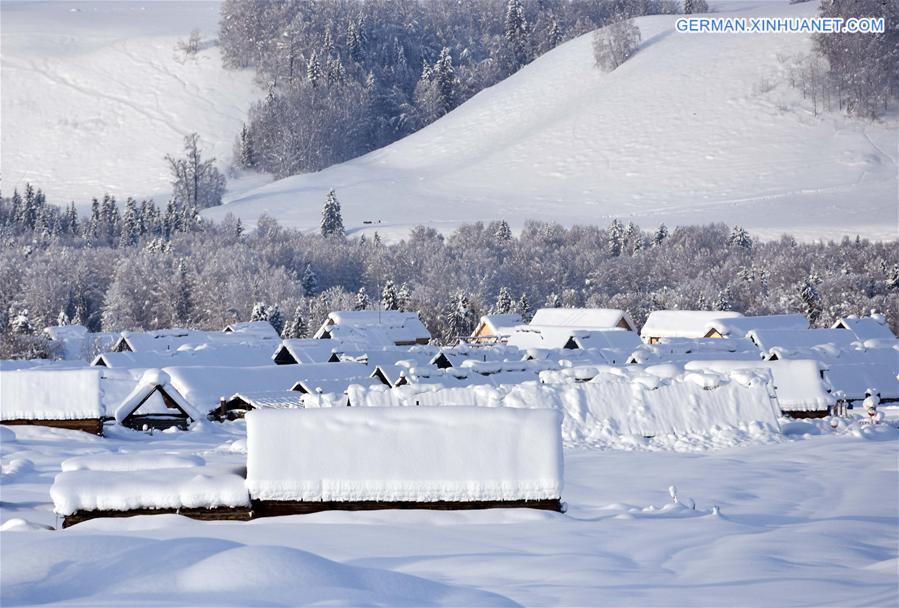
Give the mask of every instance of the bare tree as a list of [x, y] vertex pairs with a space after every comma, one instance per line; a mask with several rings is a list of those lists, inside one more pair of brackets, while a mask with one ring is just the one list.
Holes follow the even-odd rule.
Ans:
[[607, 72], [614, 70], [637, 52], [641, 39], [640, 29], [630, 20], [620, 20], [607, 27], [598, 30], [594, 33], [593, 42], [594, 57], [597, 67]]

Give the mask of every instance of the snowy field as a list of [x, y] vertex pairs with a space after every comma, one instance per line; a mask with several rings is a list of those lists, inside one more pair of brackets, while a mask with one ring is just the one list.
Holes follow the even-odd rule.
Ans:
[[[643, 40], [639, 53], [612, 73], [604, 74], [594, 67], [590, 35], [582, 36], [544, 55], [508, 79], [484, 91], [430, 126], [385, 148], [314, 174], [290, 177], [231, 198], [229, 205], [207, 211], [213, 219], [232, 213], [251, 223], [264, 213], [292, 226], [317, 231], [326, 192], [335, 187], [348, 229], [378, 230], [383, 236], [404, 237], [411, 226], [425, 223], [448, 231], [465, 222], [505, 219], [518, 229], [526, 219], [607, 225], [614, 216], [650, 228], [664, 222], [670, 225], [721, 222], [741, 225], [768, 239], [787, 231], [803, 240], [859, 233], [882, 239], [895, 239], [897, 227], [897, 116], [878, 122], [853, 121], [836, 112], [814, 116], [812, 109], [788, 83], [788, 59], [811, 50], [811, 39], [804, 35], [695, 35], [675, 33], [673, 15], [638, 18]], [[722, 16], [811, 16], [817, 8], [814, 2], [792, 5], [782, 2], [713, 2]]]
[[[180, 155], [184, 135], [196, 131], [223, 168], [231, 161], [233, 143], [252, 101], [263, 94], [254, 84], [252, 71], [226, 71], [222, 66], [219, 52], [213, 43], [217, 34], [219, 2], [81, 2], [2, 2], [2, 169], [5, 194], [29, 181], [44, 191], [51, 203], [64, 204], [71, 200], [83, 204], [108, 192], [119, 197], [156, 197], [157, 202], [166, 201], [171, 191], [169, 170], [163, 159], [166, 154]], [[175, 50], [178, 40], [186, 40], [194, 27], [201, 31], [201, 51], [190, 59]]]
[[[740, 441], [728, 449], [678, 452], [643, 446], [640, 450], [567, 448], [565, 452], [565, 514], [520, 510], [468, 512], [391, 511], [339, 512], [260, 519], [250, 522], [198, 522], [175, 515], [93, 520], [59, 532], [43, 528], [58, 525], [48, 490], [64, 459], [91, 454], [127, 451], [129, 464], [145, 456], [185, 467], [201, 456], [209, 465], [238, 466], [245, 462], [245, 421], [195, 424], [192, 431], [146, 434], [108, 427], [105, 439], [73, 431], [35, 427], [0, 427], [2, 466], [0, 603], [5, 606], [50, 603], [87, 606], [188, 605], [579, 605], [778, 605], [891, 606], [899, 602], [899, 487], [899, 432], [887, 424], [831, 430], [826, 421], [785, 423], [781, 433]], [[66, 469], [89, 467], [97, 457], [68, 461]], [[671, 485], [677, 486], [678, 504], [671, 499]]]

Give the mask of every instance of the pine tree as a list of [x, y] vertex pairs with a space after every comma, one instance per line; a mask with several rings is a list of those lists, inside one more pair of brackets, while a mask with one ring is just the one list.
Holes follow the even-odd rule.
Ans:
[[456, 99], [456, 89], [457, 81], [449, 49], [444, 46], [433, 69], [433, 82], [437, 98], [438, 111], [441, 116], [449, 112], [455, 107]]
[[520, 0], [508, 0], [506, 8], [504, 27], [504, 37], [509, 49], [510, 58], [512, 63], [510, 67], [512, 72], [516, 71], [530, 60], [530, 51], [529, 28], [524, 15], [523, 7]]
[[340, 204], [336, 197], [335, 191], [332, 188], [329, 192], [322, 210], [321, 231], [322, 236], [328, 237], [337, 236], [344, 236], [345, 232], [341, 212]]
[[729, 288], [726, 287], [722, 290], [721, 290], [712, 305], [714, 311], [728, 311], [733, 310], [732, 294]]
[[61, 309], [57, 318], [57, 323], [56, 321], [57, 326], [67, 326], [71, 324], [71, 320], [67, 314], [65, 309]]
[[381, 305], [383, 309], [388, 311], [399, 310], [399, 299], [396, 287], [393, 281], [388, 279], [383, 287], [381, 295]]
[[28, 309], [18, 309], [12, 306], [8, 315], [9, 321], [9, 326], [12, 333], [18, 335], [34, 335], [34, 328], [31, 322]]
[[668, 230], [665, 224], [661, 223], [655, 232], [653, 238], [653, 247], [657, 247], [661, 245], [668, 236]]
[[264, 321], [268, 321], [268, 316], [269, 310], [265, 303], [261, 301], [255, 302], [251, 311], [250, 320], [252, 322]]
[[735, 225], [732, 230], [728, 238], [728, 246], [735, 248], [741, 248], [751, 252], [753, 243], [747, 231], [741, 226]]
[[178, 263], [175, 278], [175, 285], [176, 289], [173, 304], [175, 317], [174, 322], [179, 325], [190, 325], [191, 321], [192, 299], [192, 291], [189, 277], [187, 271], [187, 266], [185, 258], [181, 258]]
[[274, 304], [266, 309], [267, 320], [279, 335], [282, 331], [284, 326], [284, 321], [282, 313], [278, 304]]
[[504, 220], [500, 220], [497, 224], [496, 230], [494, 231], [494, 235], [498, 242], [509, 242], [512, 238], [512, 233], [508, 223]]
[[246, 123], [244, 123], [239, 136], [239, 166], [250, 170], [256, 166], [256, 157], [249, 131]]
[[507, 314], [513, 311], [513, 303], [511, 293], [507, 287], [504, 286], [499, 289], [497, 299], [492, 311], [493, 314]]
[[313, 51], [307, 63], [307, 80], [314, 89], [318, 85], [321, 80], [322, 74], [322, 69], [317, 54]]
[[812, 275], [802, 283], [799, 289], [799, 296], [801, 303], [802, 311], [810, 321], [811, 325], [815, 325], [823, 311], [823, 307], [820, 294], [817, 289], [816, 285], [819, 280], [816, 275]]
[[15, 188], [10, 201], [11, 205], [10, 214], [8, 220], [9, 224], [21, 226], [21, 218], [23, 202], [22, 197]]
[[458, 291], [452, 298], [442, 317], [449, 337], [461, 337], [470, 335], [474, 327], [474, 313], [470, 305], [468, 297], [463, 291]]
[[303, 316], [303, 309], [302, 305], [297, 305], [294, 315], [290, 323], [285, 328], [281, 335], [285, 339], [298, 339], [305, 338], [308, 331], [308, 327], [304, 317]]
[[614, 257], [620, 256], [622, 252], [624, 237], [624, 232], [622, 226], [617, 219], [613, 219], [612, 223], [608, 230], [608, 247], [610, 255]]
[[551, 292], [547, 297], [543, 307], [548, 308], [560, 308], [562, 305], [561, 298], [556, 292]]
[[140, 234], [137, 208], [136, 203], [133, 198], [129, 197], [126, 201], [126, 208], [122, 223], [121, 245], [127, 247], [137, 244]]
[[301, 281], [301, 285], [303, 290], [304, 296], [309, 297], [316, 295], [318, 288], [318, 283], [317, 276], [310, 264], [307, 263]]
[[406, 283], [402, 283], [399, 289], [397, 294], [397, 298], [398, 310], [404, 311], [408, 311], [411, 301], [411, 295], [409, 287]]
[[354, 310], [360, 311], [369, 309], [371, 306], [371, 302], [370, 298], [367, 293], [365, 287], [361, 287], [357, 292], [355, 301]]
[[531, 310], [530, 306], [529, 301], [526, 294], [523, 292], [515, 307], [515, 311], [521, 316], [523, 321], [526, 322], [530, 321], [531, 315]]

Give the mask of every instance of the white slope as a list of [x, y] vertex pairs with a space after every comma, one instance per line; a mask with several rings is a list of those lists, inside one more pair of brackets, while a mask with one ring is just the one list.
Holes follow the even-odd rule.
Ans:
[[[809, 50], [811, 42], [807, 35], [704, 35], [675, 33], [673, 15], [638, 18], [643, 40], [639, 54], [608, 75], [594, 68], [590, 35], [580, 37], [548, 53], [508, 79], [479, 94], [437, 122], [392, 145], [318, 173], [289, 177], [234, 198], [227, 206], [207, 211], [215, 219], [231, 213], [250, 223], [265, 213], [288, 225], [315, 230], [327, 189], [336, 188], [347, 227], [358, 230], [369, 220], [383, 233], [401, 234], [420, 222], [448, 230], [464, 222], [504, 218], [519, 227], [528, 219], [607, 224], [612, 217], [634, 220], [645, 227], [718, 221], [742, 224], [768, 237], [787, 230], [807, 239], [859, 232], [877, 237], [895, 238], [897, 219], [897, 121], [860, 122], [835, 113], [816, 116], [786, 81], [786, 66], [778, 59]], [[792, 5], [782, 2], [718, 3], [719, 16], [798, 16], [815, 14], [815, 3]]]
[[[232, 154], [232, 145], [252, 100], [263, 94], [253, 83], [252, 71], [224, 71], [218, 48], [210, 45], [217, 32], [219, 2], [2, 2], [2, 126], [1, 130], [3, 193], [30, 181], [47, 192], [50, 202], [84, 201], [107, 192], [120, 196], [154, 196], [163, 201], [171, 191], [164, 154], [180, 152], [184, 135], [198, 131], [207, 149], [224, 168]], [[193, 28], [200, 29], [206, 49], [187, 61], [174, 50], [178, 39], [186, 39]]]

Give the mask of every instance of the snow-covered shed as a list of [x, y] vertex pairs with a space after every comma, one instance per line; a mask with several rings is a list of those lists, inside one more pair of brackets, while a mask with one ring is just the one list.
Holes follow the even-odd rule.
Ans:
[[703, 360], [687, 362], [684, 366], [685, 371], [700, 371], [707, 370], [723, 373], [730, 373], [740, 370], [767, 370], [771, 373], [773, 391], [782, 412], [795, 417], [819, 417], [827, 415], [836, 401], [824, 376], [824, 366], [815, 360], [763, 361]]
[[7, 425], [39, 425], [86, 431], [98, 435], [102, 434], [102, 419], [104, 415], [102, 400], [99, 370], [89, 368], [73, 369], [38, 369], [0, 370], [0, 423]]
[[777, 314], [775, 315], [767, 315], [735, 317], [715, 319], [706, 324], [707, 331], [704, 337], [711, 338], [744, 338], [751, 331], [760, 329], [769, 330], [809, 330], [809, 321], [803, 314]]
[[298, 513], [335, 509], [426, 508], [453, 509], [520, 507], [560, 510], [563, 478], [563, 459], [559, 413], [545, 409], [530, 409], [457, 407], [453, 408], [355, 408], [284, 410], [257, 410], [247, 414], [247, 485], [256, 511], [262, 514]]
[[522, 360], [520, 349], [503, 345], [478, 346], [467, 344], [460, 344], [450, 347], [441, 348], [427, 363], [442, 369], [453, 367], [460, 367], [467, 361], [479, 361], [484, 362], [491, 361]]
[[164, 371], [155, 369], [146, 371], [130, 394], [125, 398], [115, 411], [115, 419], [118, 424], [138, 430], [147, 429], [166, 429], [172, 427], [186, 429], [191, 423], [200, 419], [201, 415], [172, 384], [170, 376]]
[[328, 394], [343, 395], [350, 384], [360, 384], [366, 386], [383, 384], [379, 378], [373, 377], [372, 371], [366, 364], [351, 362], [339, 362], [337, 363], [311, 364], [298, 366], [295, 370], [296, 381], [290, 386], [290, 390], [306, 394]]
[[317, 339], [337, 339], [362, 347], [405, 346], [417, 344], [428, 344], [431, 338], [431, 334], [421, 321], [417, 313], [396, 311], [340, 311], [329, 313], [328, 317], [313, 337]]
[[482, 316], [471, 336], [471, 342], [484, 342], [489, 343], [504, 342], [513, 331], [516, 326], [522, 324], [523, 320], [520, 314], [514, 313], [507, 313], [503, 314], [493, 314]]
[[662, 338], [653, 344], [641, 344], [628, 356], [627, 363], [643, 365], [666, 362], [683, 362], [693, 360], [716, 360], [721, 359], [755, 361], [761, 358], [759, 350], [749, 339], [735, 337], [724, 340], [717, 338]]
[[129, 351], [101, 353], [94, 358], [91, 365], [115, 368], [158, 368], [176, 366], [182, 367], [193, 366], [260, 366], [273, 364], [271, 355], [272, 345], [261, 341], [244, 343], [221, 343], [217, 342], [182, 345], [176, 349], [159, 351], [149, 350], [135, 352]]
[[850, 350], [840, 351], [838, 357], [828, 359], [825, 363], [827, 368], [825, 374], [834, 390], [843, 399], [851, 404], [863, 401], [869, 389], [879, 393], [882, 403], [899, 402], [899, 345], [892, 348], [875, 348], [863, 350]]
[[537, 310], [530, 321], [530, 325], [563, 327], [579, 330], [591, 330], [618, 329], [629, 331], [635, 331], [635, 324], [626, 311], [618, 309], [583, 308], [542, 308]]
[[856, 315], [851, 315], [838, 319], [831, 328], [836, 329], [843, 329], [851, 331], [859, 340], [895, 340], [896, 338], [889, 326], [884, 315], [876, 313], [872, 313], [870, 317], [860, 317]]
[[689, 338], [702, 338], [706, 336], [708, 330], [706, 326], [710, 323], [717, 320], [742, 317], [742, 313], [730, 311], [661, 310], [650, 312], [640, 333], [642, 340], [649, 344], [654, 344], [662, 338], [670, 337]]
[[765, 358], [771, 359], [800, 358], [806, 358], [817, 353], [813, 358], [824, 360], [833, 356], [838, 356], [838, 352], [842, 350], [851, 350], [860, 345], [860, 341], [853, 332], [840, 329], [816, 329], [803, 330], [759, 329], [750, 331], [747, 336], [758, 348]]

